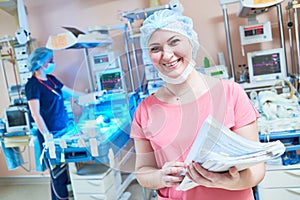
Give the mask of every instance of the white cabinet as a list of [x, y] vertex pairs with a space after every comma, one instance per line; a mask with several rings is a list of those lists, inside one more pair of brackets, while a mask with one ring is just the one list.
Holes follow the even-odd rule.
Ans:
[[300, 164], [295, 165], [281, 166], [276, 166], [266, 165], [266, 173], [265, 177], [262, 182], [258, 186], [258, 192], [259, 200], [300, 200]]
[[111, 169], [104, 165], [103, 166], [103, 173], [92, 175], [77, 175], [77, 169], [74, 163], [69, 163], [69, 170], [72, 187], [73, 191], [74, 199], [77, 200], [88, 200], [92, 199], [99, 200], [108, 200], [117, 199], [117, 195], [116, 190], [120, 186], [121, 182], [121, 177], [120, 172]]

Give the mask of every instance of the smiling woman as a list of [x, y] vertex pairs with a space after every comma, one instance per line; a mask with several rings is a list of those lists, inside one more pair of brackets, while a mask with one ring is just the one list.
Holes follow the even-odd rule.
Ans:
[[159, 71], [159, 75], [164, 81], [173, 83], [174, 84], [179, 84], [185, 81], [187, 77], [192, 71], [196, 63], [192, 59], [192, 46], [188, 39], [185, 36], [169, 31], [158, 30], [153, 33], [151, 38], [149, 40], [149, 52], [150, 58], [153, 64]]
[[[264, 175], [264, 164], [262, 163], [238, 172], [236, 167], [230, 168], [227, 172], [219, 173], [209, 171], [202, 167], [200, 163], [184, 163], [188, 152], [192, 145], [205, 119], [210, 115], [237, 134], [254, 141], [258, 141], [257, 126], [256, 120], [259, 115], [250, 102], [248, 97], [242, 88], [236, 83], [226, 80], [222, 80], [201, 74], [194, 68], [198, 47], [197, 35], [193, 29], [193, 24], [191, 19], [174, 10], [162, 10], [154, 13], [145, 20], [141, 29], [141, 42], [144, 58], [149, 58], [154, 66], [159, 72], [159, 76], [165, 81], [165, 85], [142, 101], [136, 110], [132, 124], [131, 135], [134, 140], [136, 155], [136, 173], [138, 182], [145, 187], [158, 190], [158, 200], [175, 199], [189, 200], [198, 197], [207, 200], [216, 200], [221, 196], [225, 200], [253, 200], [254, 198], [251, 188], [259, 183]], [[181, 191], [176, 189], [183, 179], [183, 174], [201, 186], [185, 191]]]

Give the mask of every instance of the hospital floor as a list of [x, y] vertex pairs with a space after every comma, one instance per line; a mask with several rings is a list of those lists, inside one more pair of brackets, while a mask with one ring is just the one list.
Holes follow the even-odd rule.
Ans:
[[[50, 200], [50, 189], [49, 184], [43, 181], [44, 182], [40, 184], [28, 182], [28, 184], [0, 185], [0, 199], [3, 200], [20, 200], [24, 199], [37, 200]], [[133, 181], [129, 186], [126, 191], [131, 193], [131, 197], [127, 200], [155, 200], [156, 198], [152, 196], [152, 191], [151, 191], [147, 189], [143, 190], [141, 186], [135, 181]], [[73, 198], [68, 199], [73, 200]]]
[[[50, 178], [44, 177], [39, 179], [29, 178], [20, 178], [20, 181], [18, 178], [12, 180], [10, 179], [3, 179], [2, 180], [0, 176], [0, 200], [20, 200], [24, 199], [37, 200], [51, 200], [50, 193]], [[121, 200], [156, 200], [157, 198], [154, 192], [151, 190], [143, 188], [138, 184], [136, 180], [133, 180], [127, 188], [124, 193], [128, 192], [131, 194], [129, 199], [128, 198], [122, 199], [118, 199]], [[121, 166], [121, 171], [126, 172], [134, 162], [134, 157], [130, 157], [125, 164]], [[126, 179], [127, 175], [122, 173], [122, 180]], [[68, 200], [75, 200], [72, 197]], [[72, 192], [70, 192], [70, 196], [72, 196]]]

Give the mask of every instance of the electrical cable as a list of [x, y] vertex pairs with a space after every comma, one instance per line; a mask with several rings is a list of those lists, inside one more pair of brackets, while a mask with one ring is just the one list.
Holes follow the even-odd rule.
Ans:
[[[28, 147], [28, 162], [25, 162], [21, 165], [19, 166], [27, 172], [31, 172], [32, 168], [31, 161], [30, 150]], [[21, 149], [19, 147], [18, 150], [14, 147], [12, 147], [13, 152], [14, 152], [21, 155], [23, 153], [24, 153], [27, 148], [26, 147], [28, 146], [24, 146], [23, 150], [19, 150]], [[28, 164], [28, 168], [27, 168], [23, 165]]]
[[14, 56], [13, 58], [13, 53], [11, 45], [9, 49], [7, 52], [10, 57], [10, 60], [13, 66], [14, 77], [15, 79], [16, 87], [19, 99], [22, 101], [21, 95], [20, 88], [17, 76], [15, 61]]

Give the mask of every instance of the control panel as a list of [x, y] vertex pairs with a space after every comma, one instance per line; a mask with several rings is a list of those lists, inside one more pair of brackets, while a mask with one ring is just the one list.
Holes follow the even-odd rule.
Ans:
[[257, 24], [253, 25], [240, 26], [240, 31], [241, 45], [246, 45], [250, 44], [259, 43], [263, 42], [272, 41], [272, 33], [271, 24], [270, 22], [266, 22], [266, 23]]

